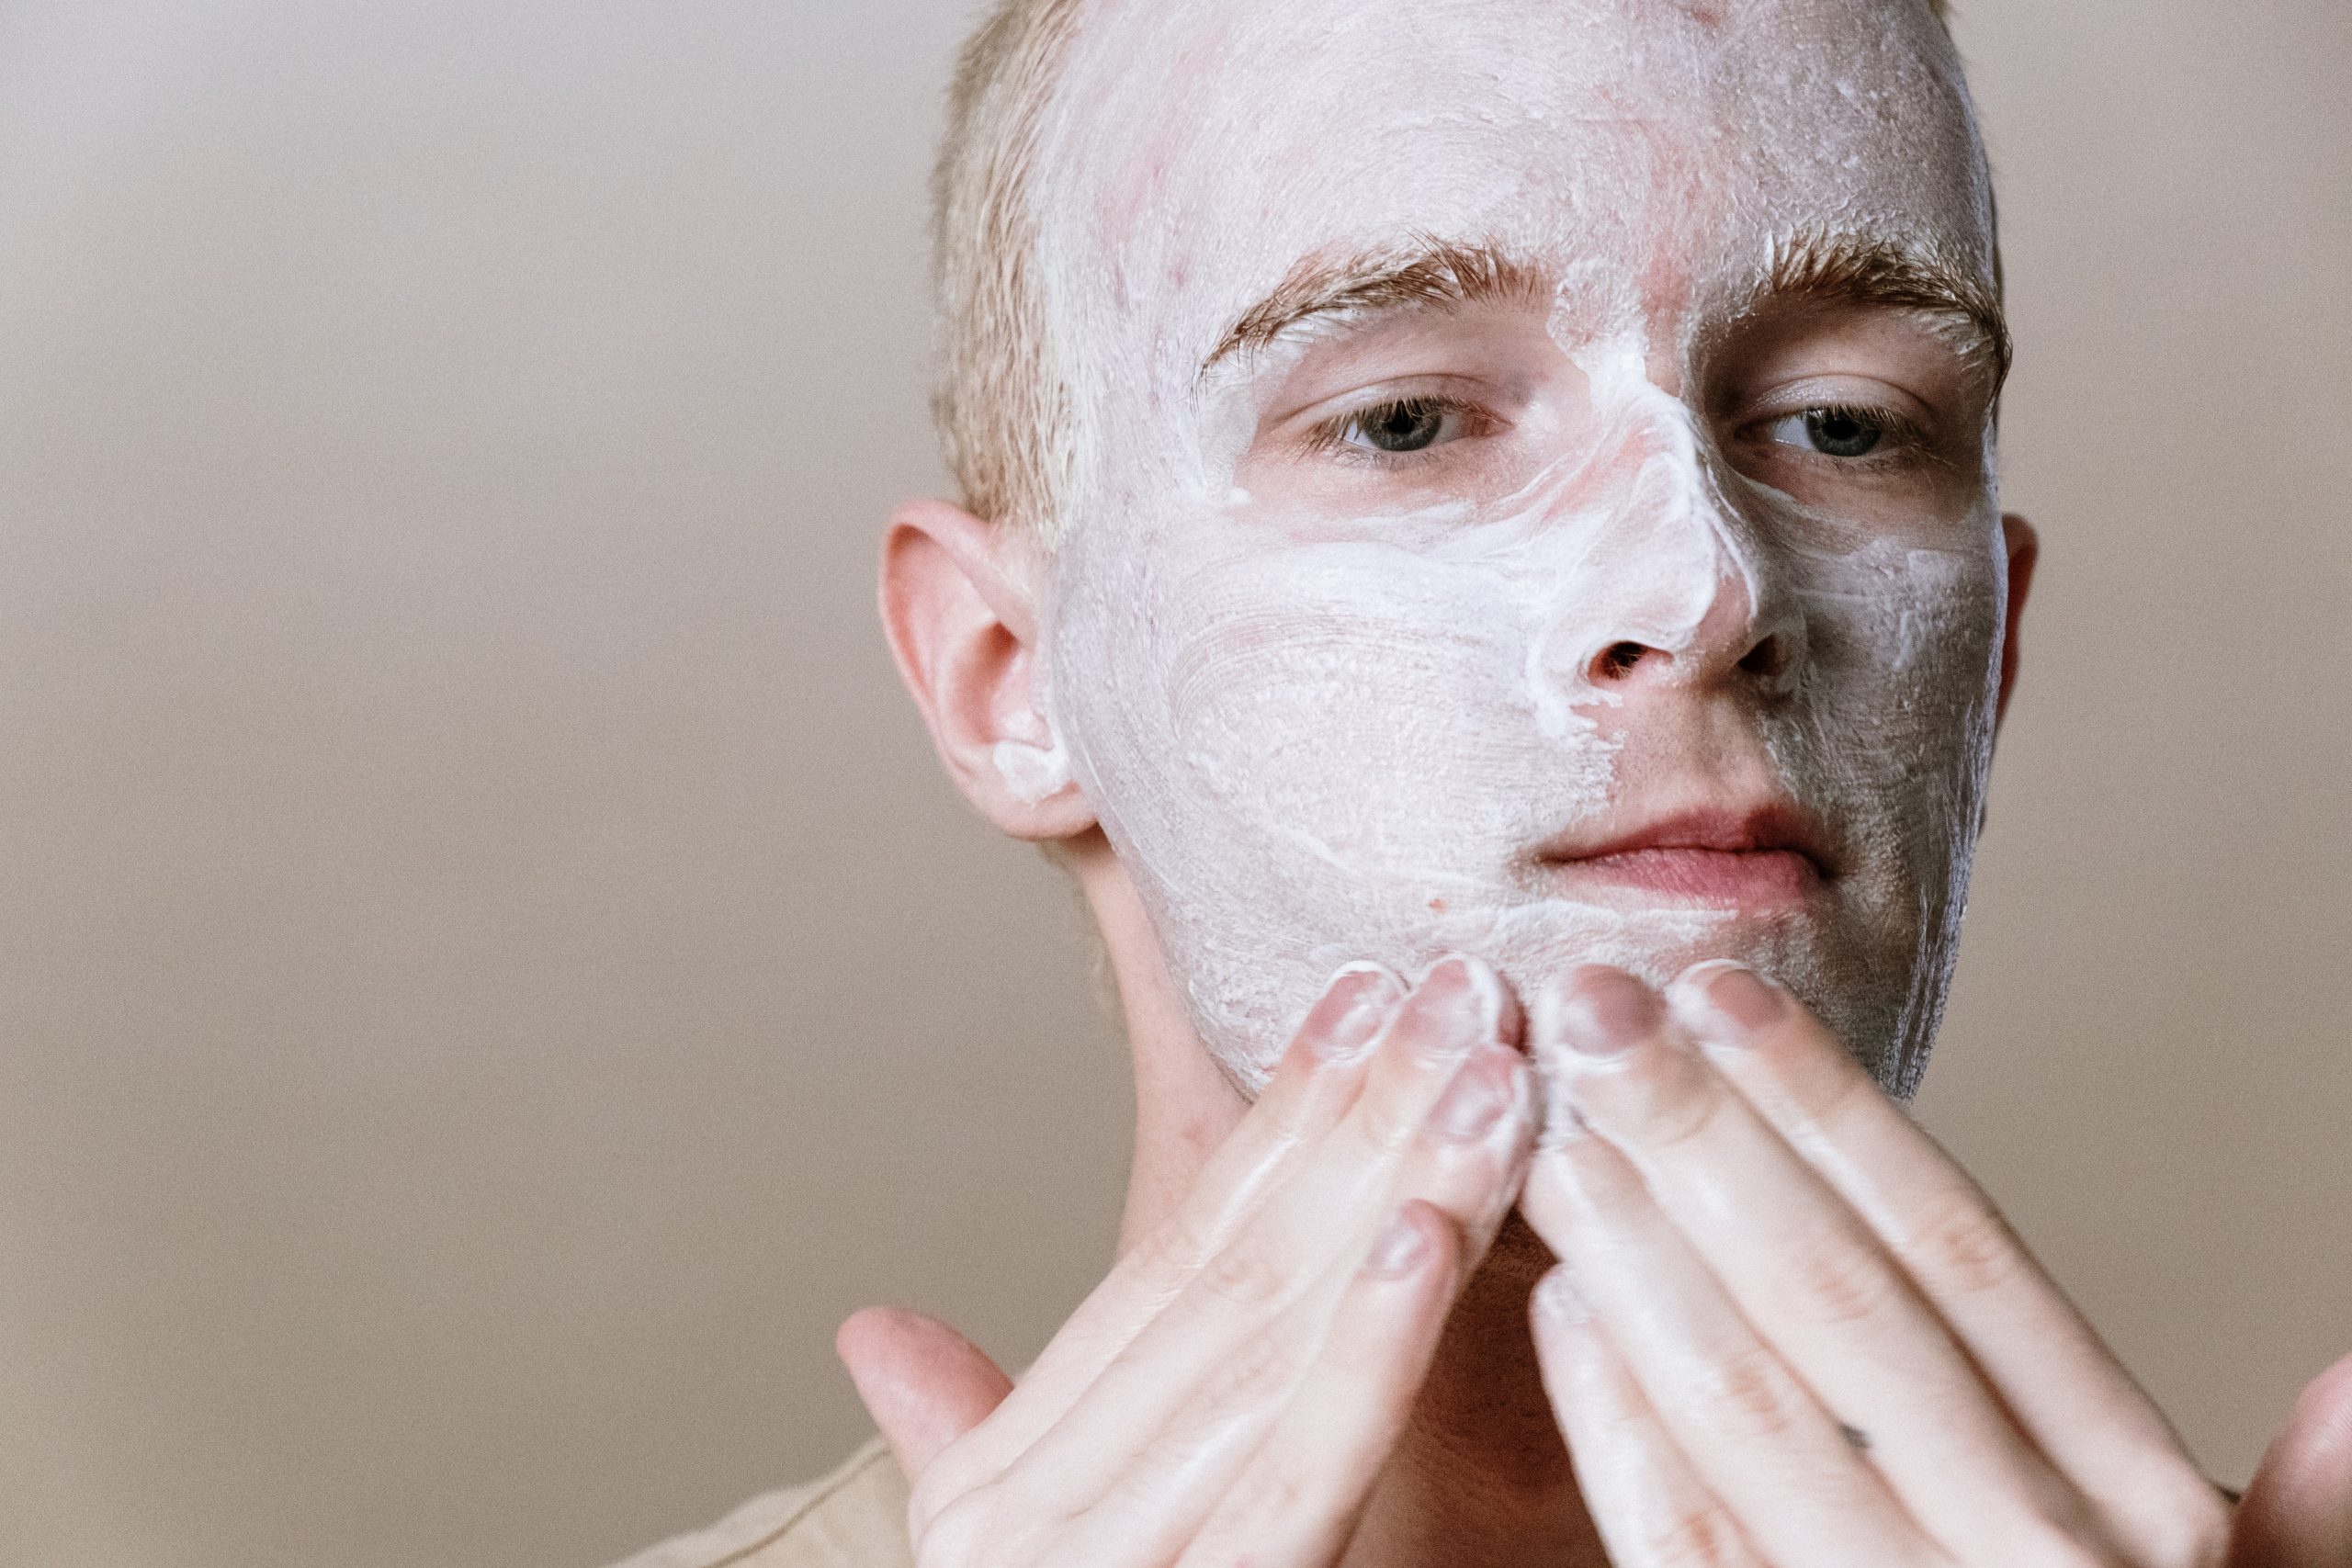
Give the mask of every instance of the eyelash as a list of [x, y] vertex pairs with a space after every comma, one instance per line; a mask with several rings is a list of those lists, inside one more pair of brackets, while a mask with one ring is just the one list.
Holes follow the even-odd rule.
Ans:
[[[1758, 419], [1747, 426], [1756, 444], [1790, 454], [1795, 460], [1825, 465], [1845, 473], [1883, 472], [1939, 461], [1926, 433], [1911, 419], [1885, 406], [1843, 401], [1810, 403]], [[1316, 424], [1307, 434], [1306, 448], [1315, 455], [1378, 468], [1408, 468], [1436, 460], [1442, 447], [1490, 431], [1493, 417], [1476, 404], [1438, 393], [1385, 399], [1357, 406]], [[1843, 457], [1770, 439], [1769, 428], [1785, 419], [1812, 415], [1849, 420], [1879, 427], [1885, 437], [1880, 449], [1859, 457]], [[1460, 417], [1474, 427], [1456, 438], [1415, 451], [1387, 452], [1348, 437], [1351, 432], [1398, 412]]]
[[[1442, 448], [1472, 436], [1485, 434], [1493, 422], [1490, 414], [1478, 405], [1441, 394], [1423, 394], [1391, 398], [1357, 406], [1316, 425], [1307, 433], [1306, 445], [1310, 453], [1385, 468], [1413, 466], [1432, 460]], [[1473, 427], [1457, 438], [1412, 452], [1387, 452], [1348, 439], [1351, 431], [1398, 412], [1460, 417]]]
[[[1749, 424], [1758, 444], [1793, 455], [1799, 460], [1826, 465], [1843, 472], [1884, 471], [1939, 460], [1928, 435], [1916, 422], [1884, 406], [1850, 402], [1808, 403], [1763, 417]], [[1773, 440], [1768, 431], [1780, 421], [1814, 415], [1848, 420], [1876, 426], [1884, 433], [1882, 448], [1862, 456], [1843, 457]]]

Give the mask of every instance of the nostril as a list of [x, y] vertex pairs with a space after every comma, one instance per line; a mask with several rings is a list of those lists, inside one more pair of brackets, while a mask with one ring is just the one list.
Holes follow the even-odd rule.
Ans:
[[1594, 660], [1593, 679], [1603, 681], [1621, 679], [1631, 672], [1652, 650], [1644, 645], [1634, 641], [1620, 641], [1603, 649]]
[[1769, 635], [1758, 642], [1738, 662], [1738, 668], [1745, 671], [1767, 677], [1774, 677], [1781, 673], [1785, 665], [1784, 648], [1781, 637]]

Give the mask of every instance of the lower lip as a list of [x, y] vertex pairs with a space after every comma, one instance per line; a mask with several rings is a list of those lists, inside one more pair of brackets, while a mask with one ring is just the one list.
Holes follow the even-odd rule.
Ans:
[[1583, 884], [1597, 884], [1662, 898], [1728, 908], [1783, 908], [1804, 903], [1823, 884], [1814, 861], [1794, 851], [1726, 851], [1661, 848], [1554, 863], [1557, 868]]

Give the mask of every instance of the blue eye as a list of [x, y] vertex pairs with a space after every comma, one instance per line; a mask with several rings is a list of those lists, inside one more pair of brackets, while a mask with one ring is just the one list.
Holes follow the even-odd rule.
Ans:
[[1341, 439], [1348, 444], [1386, 453], [1412, 453], [1461, 437], [1464, 413], [1456, 405], [1432, 399], [1409, 399], [1374, 406], [1349, 417], [1341, 429]]
[[1768, 428], [1769, 437], [1778, 444], [1803, 447], [1836, 458], [1858, 458], [1872, 453], [1887, 439], [1891, 423], [1865, 408], [1821, 407], [1777, 419]]

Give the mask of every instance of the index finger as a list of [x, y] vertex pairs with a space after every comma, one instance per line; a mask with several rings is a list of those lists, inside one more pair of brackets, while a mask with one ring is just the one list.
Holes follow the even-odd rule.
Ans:
[[1344, 1118], [1362, 1090], [1369, 1051], [1407, 992], [1402, 980], [1383, 966], [1364, 962], [1340, 968], [1309, 1012], [1259, 1099], [1211, 1157], [1179, 1209], [1120, 1259], [1069, 1318], [989, 1420], [942, 1459], [918, 1491], [918, 1509], [1000, 1472], [1055, 1425], [1076, 1397], [1096, 1380], [1204, 1261], [1223, 1247], [1295, 1156]]
[[2026, 1434], [2128, 1541], [2168, 1548], [2224, 1528], [2214, 1495], [2164, 1417], [2023, 1245], [1983, 1190], [1867, 1073], [1835, 1036], [1781, 987], [1736, 963], [1697, 965], [1668, 989], [1674, 1018], [1714, 1066], [1867, 1224], [1933, 1305]]

